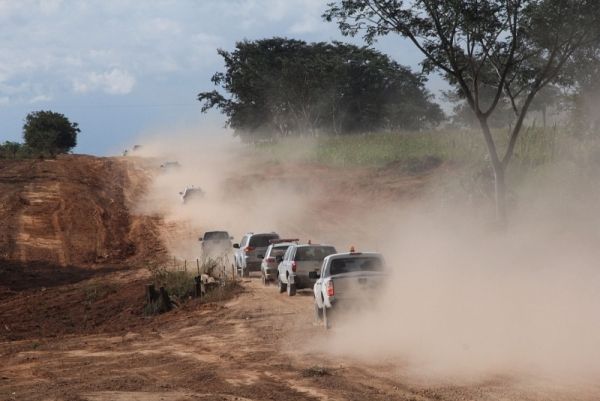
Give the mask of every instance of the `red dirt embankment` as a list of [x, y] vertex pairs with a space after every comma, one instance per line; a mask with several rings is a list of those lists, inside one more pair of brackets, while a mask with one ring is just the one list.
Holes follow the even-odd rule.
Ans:
[[146, 260], [155, 260], [164, 255], [165, 251], [159, 237], [159, 223], [157, 219], [132, 213], [134, 203], [143, 193], [151, 178], [150, 173], [129, 160], [83, 156], [62, 156], [55, 160], [0, 160], [0, 312], [1, 320], [0, 338], [14, 339], [82, 332], [125, 329], [141, 317], [143, 302], [143, 285], [147, 278], [147, 270], [134, 268], [144, 266]]
[[0, 161], [0, 258], [24, 262], [40, 260], [62, 266], [73, 265], [93, 265], [140, 260], [162, 250], [154, 222], [146, 217], [131, 215], [130, 210], [134, 199], [139, 196], [150, 179], [148, 173], [128, 161], [111, 158], [99, 158], [88, 156], [64, 156], [54, 160], [44, 160]]

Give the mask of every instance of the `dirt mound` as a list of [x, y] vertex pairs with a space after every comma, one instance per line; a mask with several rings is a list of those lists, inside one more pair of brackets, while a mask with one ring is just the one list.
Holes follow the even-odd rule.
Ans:
[[121, 159], [69, 155], [53, 160], [38, 160], [0, 161], [0, 259], [24, 261], [43, 261], [61, 266], [75, 265], [120, 264], [151, 257], [163, 251], [155, 221], [150, 217], [132, 215], [130, 210], [134, 201], [140, 196], [150, 179], [149, 174], [133, 162]]

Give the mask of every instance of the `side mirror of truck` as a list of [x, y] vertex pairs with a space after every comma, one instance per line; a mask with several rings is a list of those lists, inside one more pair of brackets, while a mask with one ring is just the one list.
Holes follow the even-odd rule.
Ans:
[[233, 248], [237, 249], [241, 248], [240, 247], [238, 243], [234, 243], [233, 246]]
[[203, 237], [199, 237], [198, 241], [203, 241]]
[[310, 279], [318, 279], [320, 275], [319, 273], [315, 271], [313, 271], [309, 272], [309, 275], [308, 275]]
[[257, 255], [258, 260], [259, 259], [263, 259], [264, 257], [264, 255]]

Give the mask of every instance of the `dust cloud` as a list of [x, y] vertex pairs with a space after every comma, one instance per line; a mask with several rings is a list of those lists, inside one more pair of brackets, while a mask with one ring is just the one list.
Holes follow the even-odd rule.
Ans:
[[[571, 382], [600, 379], [600, 196], [596, 173], [584, 174], [572, 164], [562, 165], [522, 180], [512, 205], [511, 221], [507, 231], [497, 231], [481, 221], [481, 208], [468, 203], [466, 198], [455, 197], [452, 202], [441, 202], [435, 189], [418, 201], [393, 201], [369, 191], [353, 190], [352, 195], [339, 196], [339, 186], [329, 181], [325, 173], [311, 174], [311, 180], [293, 179], [303, 168], [256, 160], [257, 155], [236, 141], [183, 133], [164, 140], [146, 138], [140, 154], [157, 164], [177, 160], [182, 167], [157, 173], [149, 195], [139, 207], [143, 212], [159, 214], [174, 225], [187, 227], [167, 234], [171, 252], [181, 257], [196, 258], [199, 251], [198, 237], [206, 230], [227, 230], [238, 239], [246, 231], [278, 231], [281, 235], [315, 239], [336, 245], [341, 252], [351, 243], [361, 250], [383, 252], [392, 275], [377, 309], [370, 313], [354, 314], [321, 339], [306, 345], [307, 350], [354, 357], [368, 361], [391, 361], [417, 377], [470, 380], [491, 375], [514, 375], [559, 379]], [[202, 200], [183, 205], [177, 193], [189, 185], [199, 186], [207, 193]], [[291, 170], [289, 175], [274, 174], [283, 169]]]
[[[238, 240], [247, 232], [278, 232], [283, 235], [305, 234], [298, 224], [309, 212], [310, 199], [318, 196], [316, 189], [300, 186], [295, 182], [284, 179], [268, 179], [272, 171], [278, 170], [280, 166], [256, 161], [249, 147], [223, 135], [201, 135], [191, 131], [171, 134], [166, 142], [163, 135], [142, 139], [143, 147], [135, 155], [152, 161], [157, 172], [149, 191], [138, 207], [141, 213], [160, 215], [172, 229], [165, 233], [165, 240], [170, 252], [180, 258], [194, 259], [199, 257], [200, 247], [198, 239], [206, 230], [226, 230]], [[203, 190], [204, 196], [199, 199], [193, 199], [184, 204], [179, 193], [192, 185]], [[165, 163], [177, 161], [179, 166], [164, 168]]]
[[547, 169], [545, 174], [526, 179], [520, 185], [507, 231], [497, 231], [482, 223], [472, 205], [455, 204], [450, 207], [426, 209], [423, 205], [396, 211], [383, 248], [392, 276], [375, 312], [347, 316], [333, 336], [320, 345], [335, 354], [351, 355], [369, 360], [392, 360], [406, 364], [404, 368], [419, 377], [456, 380], [477, 380], [494, 374], [580, 385], [584, 383], [595, 385], [600, 377], [600, 245], [600, 189], [594, 175], [585, 174], [571, 163], [563, 163]]

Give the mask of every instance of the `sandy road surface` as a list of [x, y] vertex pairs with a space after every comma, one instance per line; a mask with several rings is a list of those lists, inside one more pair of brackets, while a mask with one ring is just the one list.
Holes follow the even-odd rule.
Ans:
[[380, 361], [366, 364], [339, 356], [321, 355], [317, 347], [307, 352], [306, 344], [318, 343], [318, 337], [333, 335], [312, 323], [311, 292], [301, 292], [293, 299], [278, 293], [274, 287], [263, 288], [256, 278], [243, 282], [246, 291], [225, 304], [206, 304], [154, 318], [122, 335], [80, 335], [0, 343], [2, 362], [0, 369], [0, 400], [85, 400], [98, 401], [119, 400], [303, 400], [308, 399], [331, 400], [499, 400], [598, 399], [580, 392], [557, 392], [523, 385], [513, 378], [491, 378], [467, 385], [449, 385], [409, 379], [404, 375], [401, 362]]

